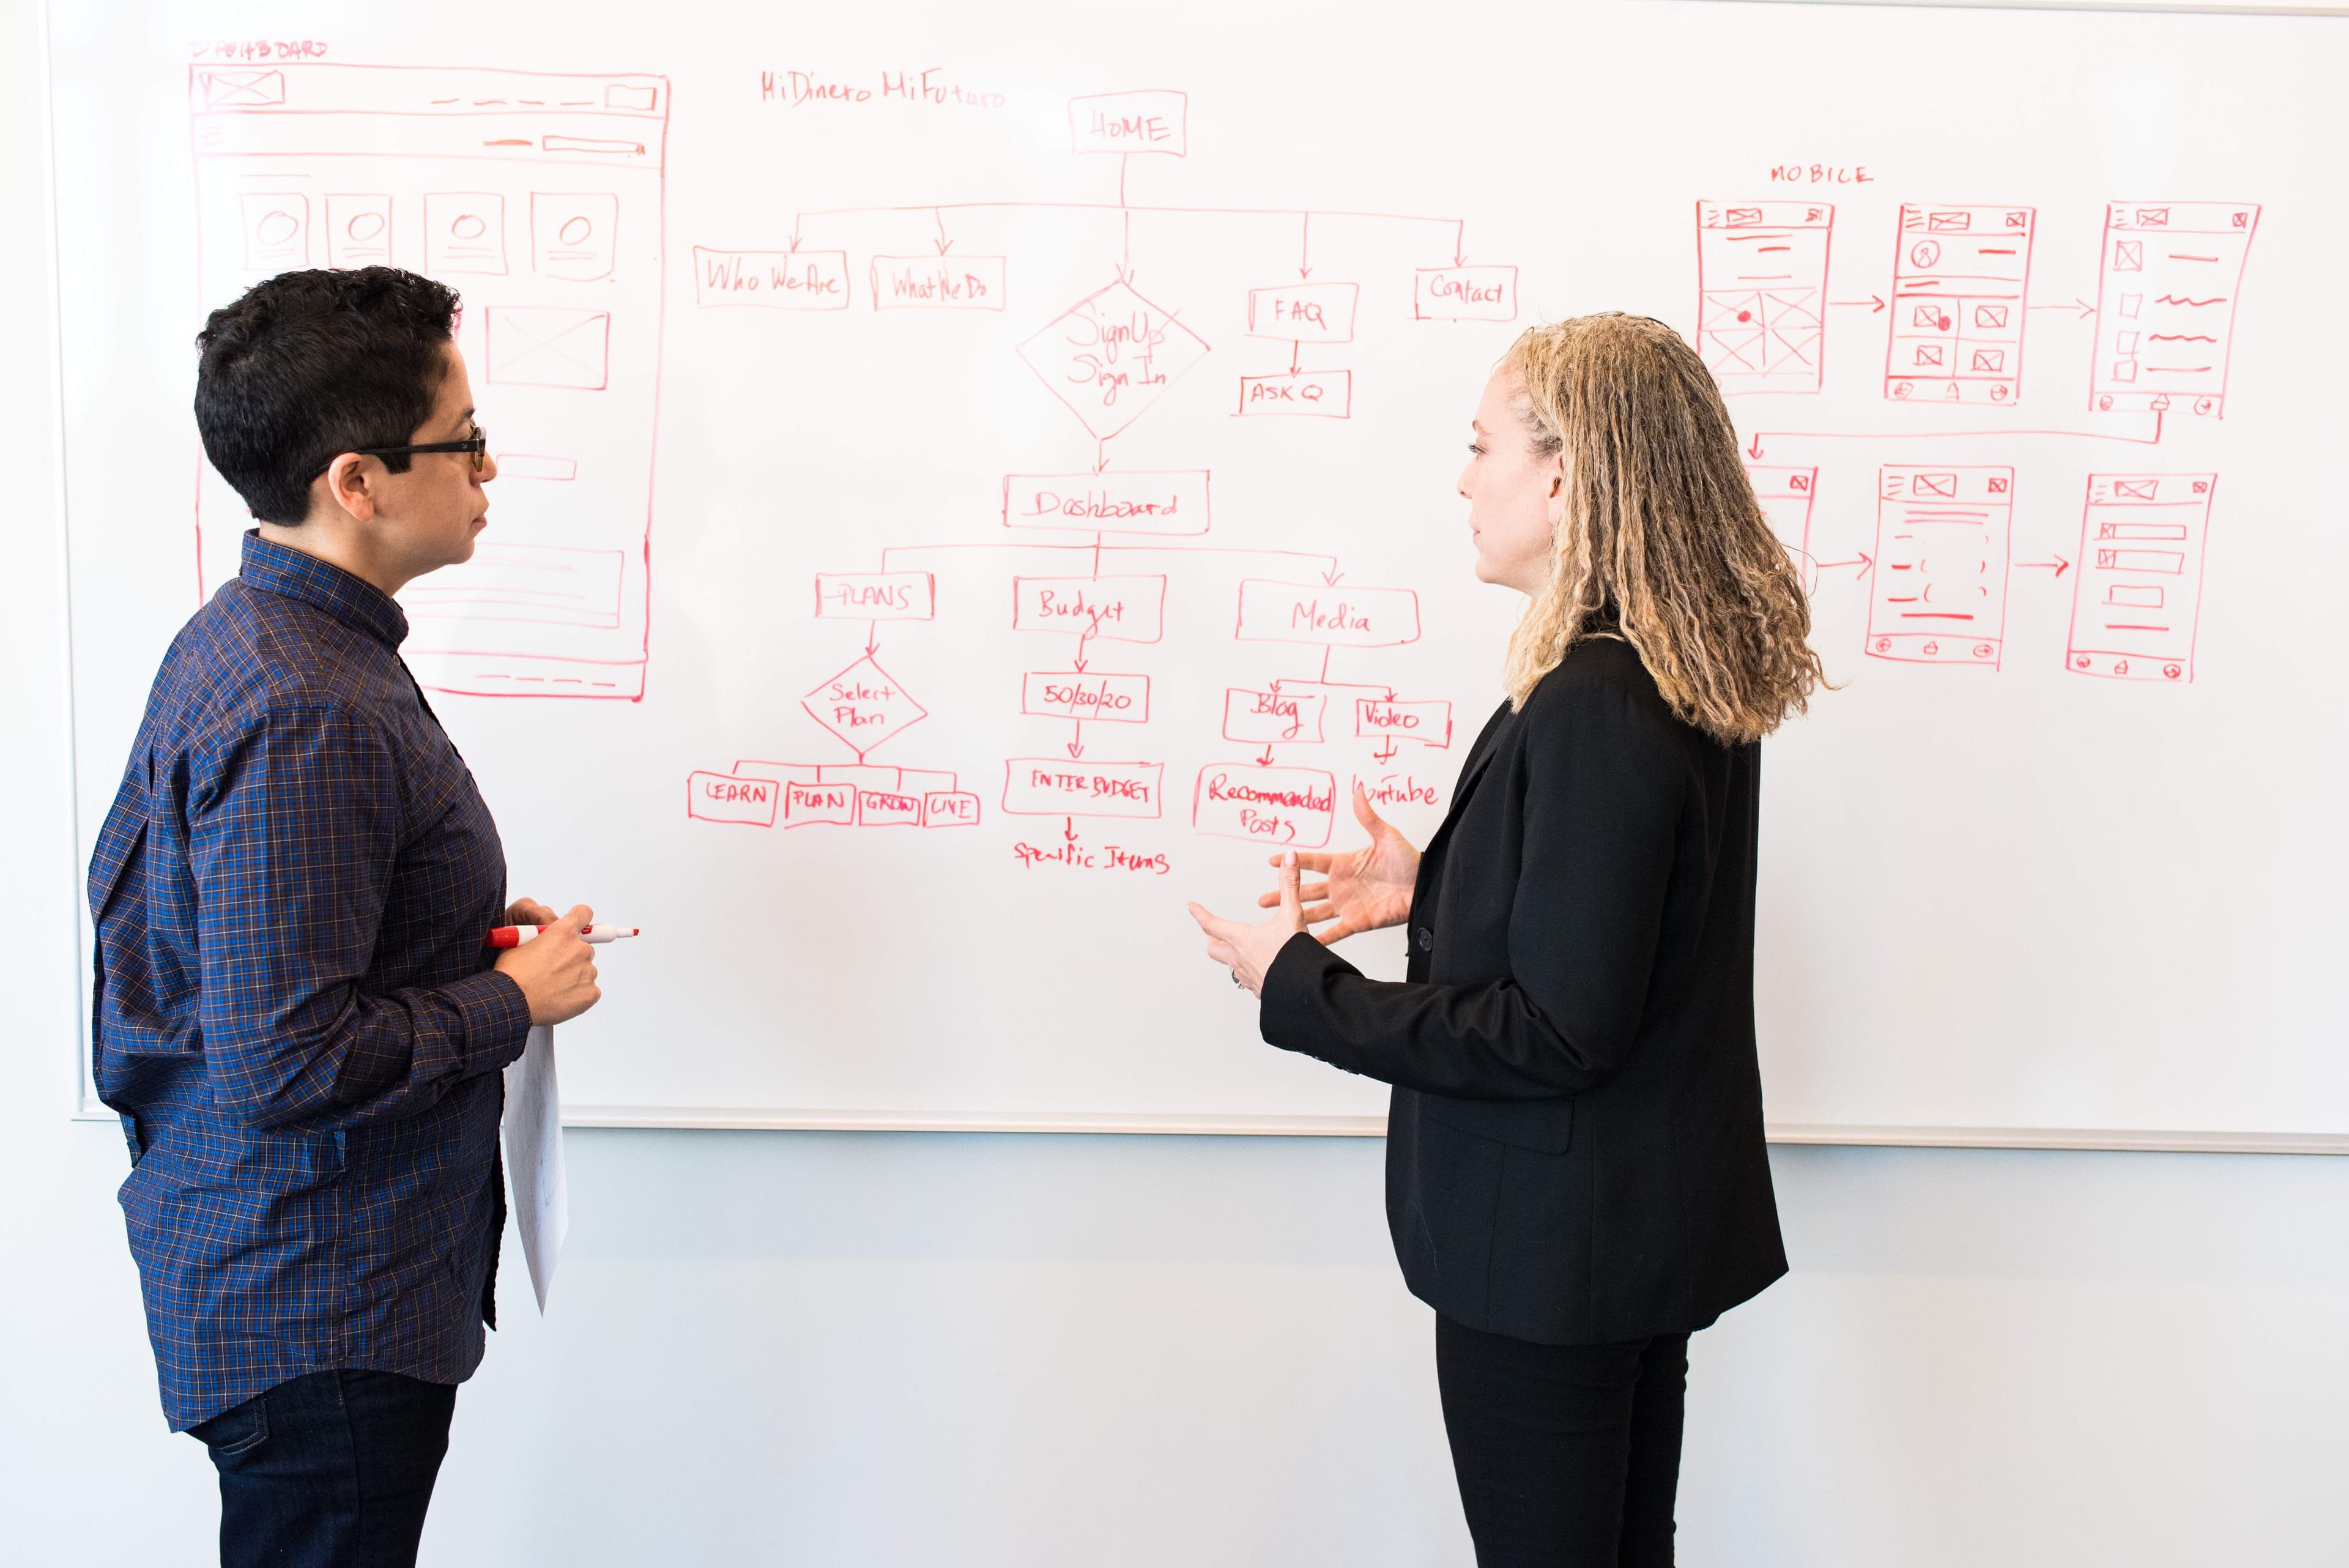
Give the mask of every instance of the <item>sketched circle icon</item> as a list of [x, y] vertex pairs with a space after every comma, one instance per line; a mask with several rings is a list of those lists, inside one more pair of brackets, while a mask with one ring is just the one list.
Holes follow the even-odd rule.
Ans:
[[594, 227], [592, 221], [585, 214], [573, 216], [562, 224], [558, 232], [559, 237], [565, 244], [577, 244], [583, 243], [592, 234]]
[[384, 216], [378, 213], [368, 212], [354, 215], [346, 225], [347, 236], [357, 241], [371, 241], [381, 234], [385, 227]]
[[2001, 383], [1992, 386], [1991, 389], [1991, 396], [1993, 401], [2002, 401], [2008, 397], [2010, 389], [2004, 384]]
[[1895, 382], [1892, 390], [1892, 395], [1896, 400], [1908, 398], [1913, 390], [1913, 383], [1906, 381]]
[[2113, 407], [2113, 399], [2108, 395], [2105, 395], [2098, 398], [2097, 406], [2099, 411], [2109, 411]]
[[1995, 651], [1992, 645], [1986, 643], [1976, 645], [1972, 651], [1974, 656], [1978, 659], [1986, 659], [1992, 658]]
[[264, 243], [273, 244], [281, 244], [293, 237], [299, 226], [296, 220], [289, 213], [281, 210], [269, 213], [257, 223], [254, 229], [255, 238]]
[[2163, 672], [2166, 678], [2173, 680], [2180, 678], [2182, 674], [2182, 667], [2174, 662], [2163, 665]]
[[2088, 656], [2082, 655], [2075, 658], [2074, 661], [2075, 668], [2083, 670], [2090, 669], [2092, 661]]
[[2209, 415], [2216, 409], [2216, 400], [2205, 396], [2197, 400], [2194, 405], [2194, 412], [2199, 415]]
[[454, 238], [468, 240], [479, 238], [486, 232], [486, 223], [480, 215], [472, 213], [465, 213], [453, 220], [450, 225], [450, 233]]
[[1922, 240], [1911, 248], [1909, 257], [1912, 264], [1920, 268], [1930, 268], [1937, 265], [1940, 256], [1940, 250], [1937, 242], [1930, 240]]
[[1939, 652], [1938, 641], [1930, 641], [1923, 645], [1921, 651], [1928, 657], [1937, 657]]
[[1878, 638], [1875, 646], [1876, 650], [1879, 653], [1889, 652], [1892, 645], [1889, 638]]

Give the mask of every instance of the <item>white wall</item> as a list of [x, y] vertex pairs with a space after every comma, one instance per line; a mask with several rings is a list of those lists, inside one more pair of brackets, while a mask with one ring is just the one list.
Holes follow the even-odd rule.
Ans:
[[[591, 1132], [572, 1135], [574, 1228], [548, 1321], [511, 1266], [502, 1285], [510, 1322], [464, 1398], [425, 1554], [431, 1563], [1315, 1564], [1466, 1563], [1432, 1386], [1429, 1316], [1401, 1291], [1382, 1234], [1378, 1144], [1361, 1141]], [[2338, 1563], [2349, 1544], [2349, 1159], [1780, 1148], [1775, 1162], [1796, 1274], [1699, 1340], [1682, 1513], [1686, 1562], [1769, 1568]], [[0, 0], [0, 296], [11, 321], [0, 366], [0, 453], [10, 567], [0, 587], [0, 1559], [13, 1564], [181, 1564], [209, 1560], [212, 1473], [194, 1442], [164, 1434], [114, 1191], [126, 1160], [111, 1127], [69, 1121], [78, 971], [59, 594], [36, 5]], [[180, 458], [123, 453], [124, 483], [183, 472]], [[171, 479], [156, 504], [175, 528], [184, 484]]]

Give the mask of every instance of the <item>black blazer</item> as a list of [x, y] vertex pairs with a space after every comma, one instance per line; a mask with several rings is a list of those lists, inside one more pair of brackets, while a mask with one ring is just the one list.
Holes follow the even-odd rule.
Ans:
[[1752, 1002], [1759, 744], [1724, 746], [1674, 716], [1629, 644], [1604, 637], [1578, 643], [1516, 713], [1502, 706], [1466, 762], [1446, 821], [1424, 851], [1413, 898], [1406, 981], [1375, 982], [1304, 933], [1281, 950], [1262, 987], [1261, 1025], [1268, 1042], [1394, 1085], [1386, 1168], [1390, 1227], [1409, 1288], [1439, 1312], [1471, 1327], [1539, 1343], [1584, 1345], [1697, 1329], [1785, 1272], [1765, 1147]]

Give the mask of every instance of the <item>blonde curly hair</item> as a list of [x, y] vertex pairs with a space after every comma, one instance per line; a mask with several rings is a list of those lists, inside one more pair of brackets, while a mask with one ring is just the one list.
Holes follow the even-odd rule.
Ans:
[[1567, 491], [1547, 584], [1533, 599], [1511, 639], [1505, 683], [1516, 708], [1579, 639], [1614, 634], [1632, 645], [1674, 713], [1727, 744], [1757, 741], [1806, 705], [1826, 675], [1808, 642], [1809, 614], [1798, 571], [1767, 521], [1743, 465], [1731, 421], [1717, 387], [1697, 355], [1672, 328], [1650, 318], [1607, 312], [1528, 328], [1506, 356], [1537, 456], [1565, 455]]

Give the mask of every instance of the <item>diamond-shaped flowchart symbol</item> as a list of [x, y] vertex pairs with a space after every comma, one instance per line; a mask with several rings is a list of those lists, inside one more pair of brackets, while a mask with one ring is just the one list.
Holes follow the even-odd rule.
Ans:
[[868, 654], [803, 697], [802, 706], [816, 721], [847, 742], [862, 758], [884, 741], [926, 716], [926, 712]]
[[1078, 302], [1020, 346], [1021, 356], [1098, 441], [1118, 434], [1154, 403], [1171, 383], [1210, 352], [1209, 346], [1171, 314], [1118, 281]]

